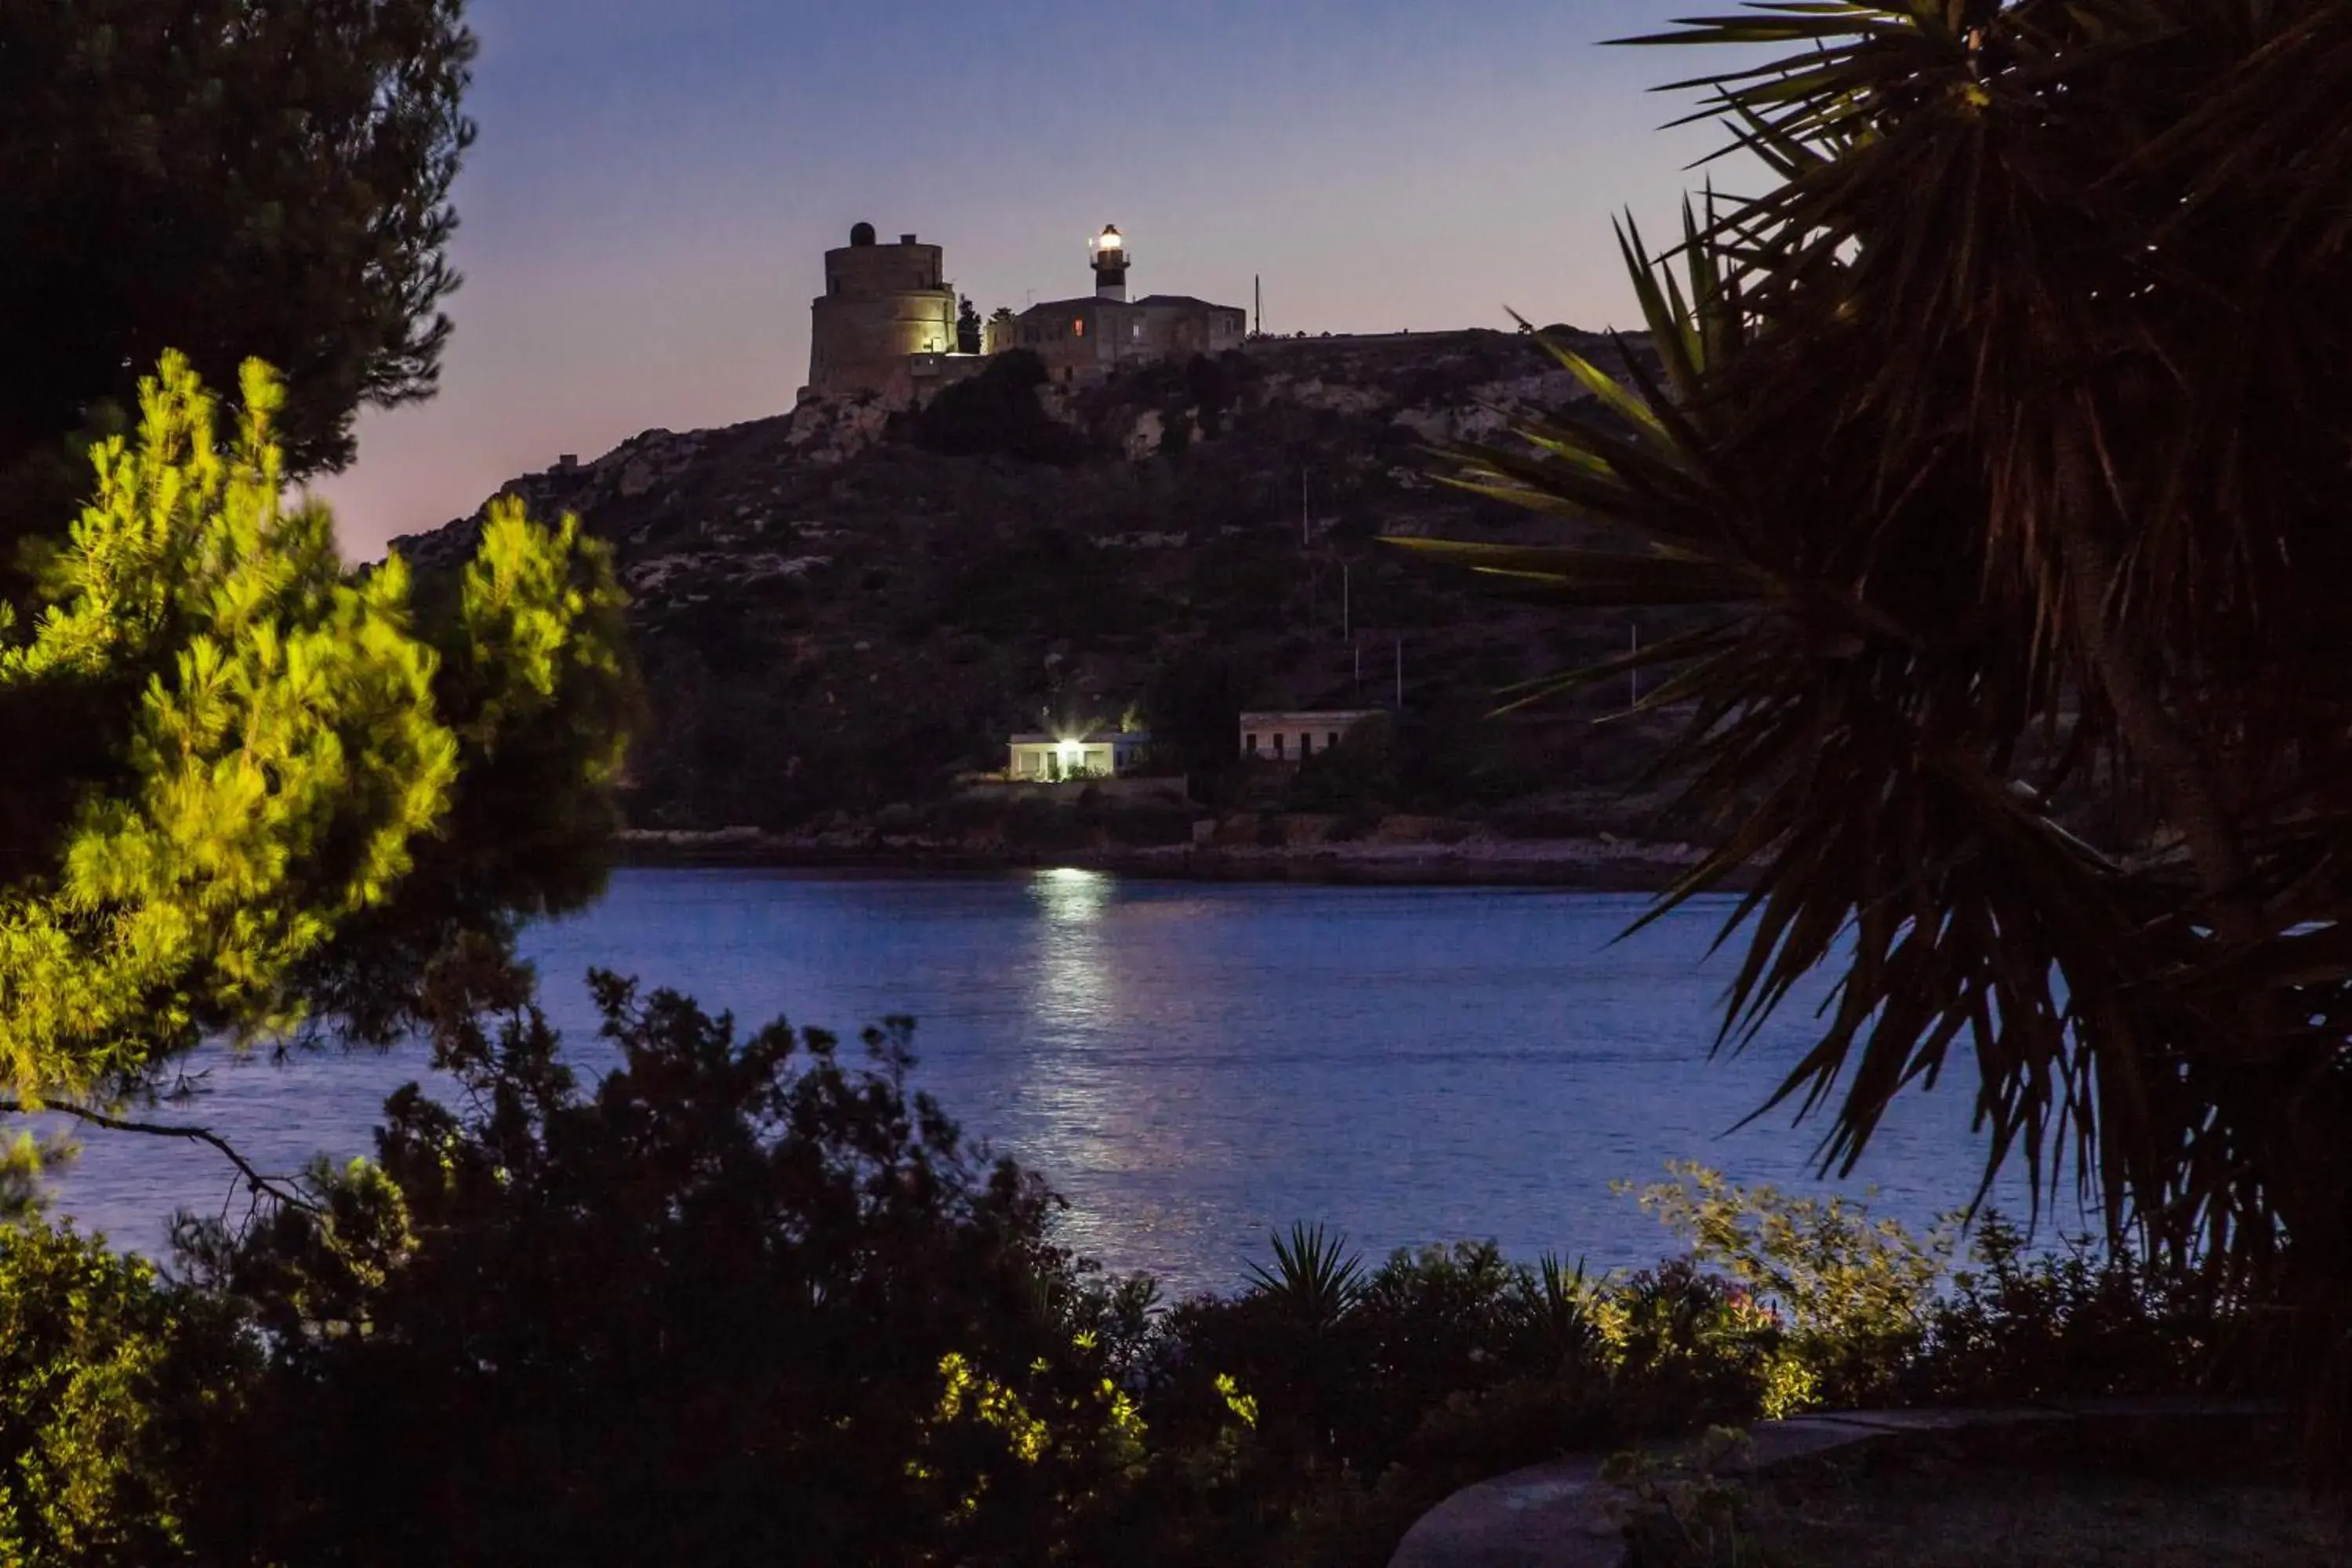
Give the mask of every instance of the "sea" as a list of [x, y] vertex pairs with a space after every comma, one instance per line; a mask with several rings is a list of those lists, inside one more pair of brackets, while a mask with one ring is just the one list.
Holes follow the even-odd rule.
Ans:
[[[1076, 868], [954, 878], [699, 868], [620, 870], [596, 906], [526, 933], [546, 1007], [583, 1073], [608, 1062], [583, 977], [598, 966], [684, 993], [750, 1026], [780, 1018], [844, 1035], [894, 1014], [917, 1019], [915, 1079], [975, 1138], [1037, 1170], [1066, 1200], [1061, 1238], [1114, 1271], [1150, 1270], [1171, 1296], [1235, 1288], [1294, 1221], [1323, 1225], [1368, 1259], [1435, 1242], [1488, 1238], [1518, 1259], [1552, 1252], [1596, 1269], [1639, 1268], [1679, 1248], [1626, 1189], [1664, 1178], [1669, 1162], [1698, 1161], [1744, 1184], [1848, 1194], [1915, 1226], [1966, 1205], [1978, 1189], [1984, 1144], [1971, 1126], [1975, 1071], [1962, 1056], [1937, 1088], [1900, 1098], [1850, 1177], [1824, 1177], [1817, 1159], [1822, 1125], [1762, 1107], [1816, 1035], [1831, 976], [1802, 986], [1743, 1051], [1714, 1049], [1738, 942], [1716, 952], [1730, 902], [1700, 900], [1629, 935], [1645, 897], [1539, 889], [1380, 887], [1143, 880]], [[154, 1114], [214, 1129], [267, 1171], [367, 1153], [385, 1096], [412, 1079], [445, 1095], [420, 1047], [270, 1056], [200, 1053], [197, 1097]], [[168, 1266], [168, 1226], [175, 1210], [241, 1215], [250, 1200], [216, 1151], [132, 1134], [84, 1131], [80, 1157], [55, 1181], [54, 1208]], [[2022, 1181], [2011, 1172], [1994, 1185], [1993, 1202], [2021, 1214]]]

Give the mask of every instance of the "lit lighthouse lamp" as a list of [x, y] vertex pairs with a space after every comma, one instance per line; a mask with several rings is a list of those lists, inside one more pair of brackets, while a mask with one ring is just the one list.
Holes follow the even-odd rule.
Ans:
[[1127, 299], [1126, 279], [1130, 260], [1123, 237], [1115, 226], [1108, 226], [1089, 245], [1097, 287], [1097, 298], [1123, 303]]

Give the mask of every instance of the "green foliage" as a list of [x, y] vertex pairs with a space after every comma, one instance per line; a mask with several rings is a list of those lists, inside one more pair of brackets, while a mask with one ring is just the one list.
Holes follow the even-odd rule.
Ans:
[[1365, 1289], [1360, 1260], [1346, 1251], [1343, 1236], [1328, 1236], [1320, 1225], [1311, 1226], [1296, 1222], [1287, 1239], [1278, 1233], [1271, 1237], [1274, 1268], [1253, 1263], [1248, 1268], [1260, 1297], [1290, 1322], [1312, 1331], [1334, 1327], [1356, 1304]]
[[215, 406], [184, 361], [173, 356], [143, 388], [138, 445], [115, 437], [98, 448], [98, 492], [44, 574], [45, 608], [24, 642], [0, 649], [0, 690], [131, 694], [120, 786], [91, 779], [61, 831], [55, 876], [0, 891], [0, 963], [13, 982], [0, 1005], [0, 1073], [18, 1095], [134, 1073], [157, 1050], [190, 1044], [199, 1030], [232, 1023], [267, 1028], [292, 1021], [284, 977], [343, 917], [379, 901], [408, 865], [407, 846], [445, 810], [458, 763], [455, 738], [434, 720], [431, 653], [407, 633], [407, 574], [395, 563], [359, 583], [344, 583], [323, 511], [279, 507], [285, 475], [270, 430], [282, 394], [265, 369], [247, 366], [243, 418], [227, 451], [215, 447]]
[[1777, 1315], [1780, 1351], [1795, 1363], [1778, 1375], [1777, 1415], [1808, 1402], [1846, 1405], [1885, 1396], [1902, 1369], [1917, 1352], [1958, 1242], [1958, 1219], [1947, 1219], [1920, 1237], [1892, 1219], [1871, 1220], [1864, 1205], [1841, 1197], [1791, 1197], [1770, 1186], [1741, 1188], [1713, 1171], [1694, 1163], [1672, 1167], [1677, 1181], [1646, 1187], [1640, 1195], [1642, 1207], [1690, 1243], [1693, 1260], [1722, 1270]]
[[[16, 637], [0, 626], [0, 727], [20, 763], [0, 791], [14, 832], [0, 887], [0, 1079], [19, 1099], [122, 1088], [206, 1032], [282, 1033], [317, 1002], [357, 1004], [363, 989], [333, 977], [359, 961], [337, 938], [363, 922], [374, 935], [378, 1016], [397, 1010], [383, 987], [422, 968], [397, 963], [399, 938], [423, 954], [521, 909], [586, 896], [595, 879], [577, 855], [617, 769], [622, 692], [617, 597], [605, 560], [566, 522], [552, 533], [532, 526], [511, 503], [496, 509], [450, 614], [421, 616], [403, 563], [347, 575], [321, 506], [285, 507], [286, 464], [275, 433], [284, 391], [267, 367], [248, 362], [234, 433], [219, 440], [216, 405], [184, 359], [170, 354], [141, 388], [141, 429], [95, 448], [96, 495], [41, 568], [36, 611]], [[540, 881], [516, 869], [553, 823], [567, 867]], [[520, 830], [504, 845], [449, 830], [486, 817]], [[421, 879], [419, 844], [447, 835]]]
[[104, 0], [46, 0], [1, 10], [0, 227], [12, 240], [0, 258], [0, 341], [9, 344], [10, 371], [0, 389], [0, 594], [17, 538], [51, 532], [63, 519], [80, 459], [67, 437], [121, 427], [113, 412], [135, 407], [137, 371], [177, 345], [205, 378], [224, 384], [249, 355], [289, 368], [292, 394], [280, 434], [293, 474], [348, 462], [355, 408], [402, 404], [431, 395], [449, 324], [436, 307], [458, 281], [446, 259], [456, 220], [447, 194], [474, 128], [458, 111], [474, 47], [457, 0], [374, 0], [358, 5], [255, 5], [245, 0], [184, 0], [163, 8]]
[[2143, 1257], [2129, 1247], [2103, 1248], [2075, 1237], [2059, 1250], [2028, 1250], [2023, 1235], [1996, 1214], [1979, 1216], [1970, 1239], [1967, 1267], [1956, 1269], [1926, 1314], [1925, 1345], [1899, 1380], [1906, 1398], [1957, 1405], [2018, 1404], [2060, 1396], [2123, 1395], [2280, 1386], [2294, 1374], [2274, 1341], [2247, 1331], [2261, 1319], [2242, 1298], [2217, 1299], [2196, 1272]]
[[221, 1440], [264, 1484], [218, 1495], [205, 1527], [235, 1560], [317, 1563], [1043, 1562], [1135, 1460], [1144, 1428], [1131, 1395], [1112, 1381], [1114, 1345], [1138, 1331], [1133, 1297], [1096, 1290], [1045, 1238], [1052, 1197], [1010, 1163], [980, 1163], [937, 1106], [908, 1089], [905, 1024], [868, 1032], [860, 1068], [826, 1034], [772, 1025], [746, 1036], [667, 992], [646, 997], [610, 975], [593, 983], [615, 1068], [587, 1088], [560, 1061], [556, 1035], [495, 970], [446, 995], [436, 1059], [466, 1088], [467, 1110], [450, 1110], [410, 1087], [391, 1101], [375, 1163], [316, 1174], [325, 1215], [284, 1208], [243, 1237], [205, 1224], [185, 1233], [202, 1276], [248, 1301], [275, 1351], [275, 1374], [242, 1426]]
[[29, 1131], [19, 1131], [0, 1149], [0, 1226], [34, 1220], [46, 1210], [47, 1196], [45, 1179], [75, 1158], [79, 1148], [63, 1135], [38, 1136]]
[[[155, 1539], [160, 1560], [213, 1563], [854, 1562], [1378, 1568], [1413, 1518], [1457, 1487], [1566, 1451], [1608, 1451], [1838, 1400], [1999, 1400], [2189, 1387], [2234, 1330], [2178, 1276], [2120, 1256], [2031, 1254], [1997, 1221], [1978, 1233], [1975, 1269], [1936, 1276], [1948, 1249], [1872, 1220], [1861, 1207], [1743, 1191], [1694, 1167], [1648, 1195], [1652, 1210], [1696, 1237], [1701, 1255], [1603, 1279], [1553, 1257], [1515, 1266], [1489, 1242], [1399, 1252], [1369, 1271], [1330, 1231], [1295, 1226], [1239, 1293], [1162, 1306], [1149, 1278], [1108, 1278], [1053, 1244], [1053, 1195], [1011, 1162], [986, 1163], [911, 1082], [904, 1021], [868, 1033], [861, 1066], [828, 1035], [775, 1025], [745, 1035], [680, 997], [594, 978], [612, 1069], [583, 1082], [517, 974], [495, 954], [437, 971], [436, 1058], [463, 1091], [453, 1109], [407, 1087], [391, 1100], [374, 1160], [312, 1169], [304, 1195], [235, 1232], [215, 1220], [182, 1224], [189, 1290], [45, 1230], [0, 1259], [0, 1310], [19, 1313], [0, 1351], [72, 1340], [87, 1379], [20, 1378], [10, 1419], [78, 1480], [77, 1541]], [[1719, 1524], [1703, 1471], [1651, 1477], [1665, 1524]], [[103, 1314], [81, 1312], [90, 1279], [113, 1280]], [[55, 1562], [125, 1561], [123, 1553], [85, 1547]]]
[[1386, 720], [1362, 721], [1343, 733], [1336, 745], [1326, 745], [1300, 763], [1287, 787], [1286, 804], [1294, 809], [1311, 812], [1376, 812], [1398, 800], [1401, 793], [1393, 741]]
[[30, 1568], [62, 1568], [70, 1564], [177, 1563], [189, 1560], [186, 1512], [206, 1424], [239, 1400], [252, 1361], [219, 1302], [159, 1282], [151, 1265], [111, 1253], [99, 1241], [37, 1224], [0, 1223], [0, 1561]]

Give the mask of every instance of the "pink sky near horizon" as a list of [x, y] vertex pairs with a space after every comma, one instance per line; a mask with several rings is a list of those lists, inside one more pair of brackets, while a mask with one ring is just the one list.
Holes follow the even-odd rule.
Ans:
[[979, 27], [971, 11], [916, 0], [874, 0], [855, 9], [745, 0], [476, 0], [482, 51], [469, 107], [481, 130], [454, 195], [463, 221], [453, 257], [467, 283], [446, 306], [457, 326], [433, 401], [361, 416], [358, 462], [313, 487], [334, 506], [347, 555], [372, 559], [389, 539], [468, 514], [504, 481], [572, 451], [589, 459], [644, 429], [709, 427], [787, 412], [806, 374], [808, 302], [821, 286], [822, 253], [861, 219], [946, 246], [949, 275], [982, 310], [1087, 290], [1085, 240], [1108, 222], [1131, 237], [1137, 287], [1245, 304], [1262, 275], [1268, 330], [1358, 332], [1509, 324], [1507, 310], [1589, 327], [1635, 324], [1611, 219], [1625, 209], [1663, 236], [1719, 131], [1657, 128], [1694, 106], [1644, 89], [1722, 62], [1675, 52], [1601, 48], [1601, 39], [1658, 27], [1683, 8], [1656, 0], [1486, 0], [1444, 10], [1391, 0], [1286, 0], [1282, 8], [1202, 0], [1151, 14], [1052, 0], [1000, 0]]

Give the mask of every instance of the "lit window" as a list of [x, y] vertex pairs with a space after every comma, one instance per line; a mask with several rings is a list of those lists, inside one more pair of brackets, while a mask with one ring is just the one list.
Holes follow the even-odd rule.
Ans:
[[1082, 338], [1085, 334], [1086, 325], [1084, 318], [1073, 320], [1073, 331], [1076, 335]]

